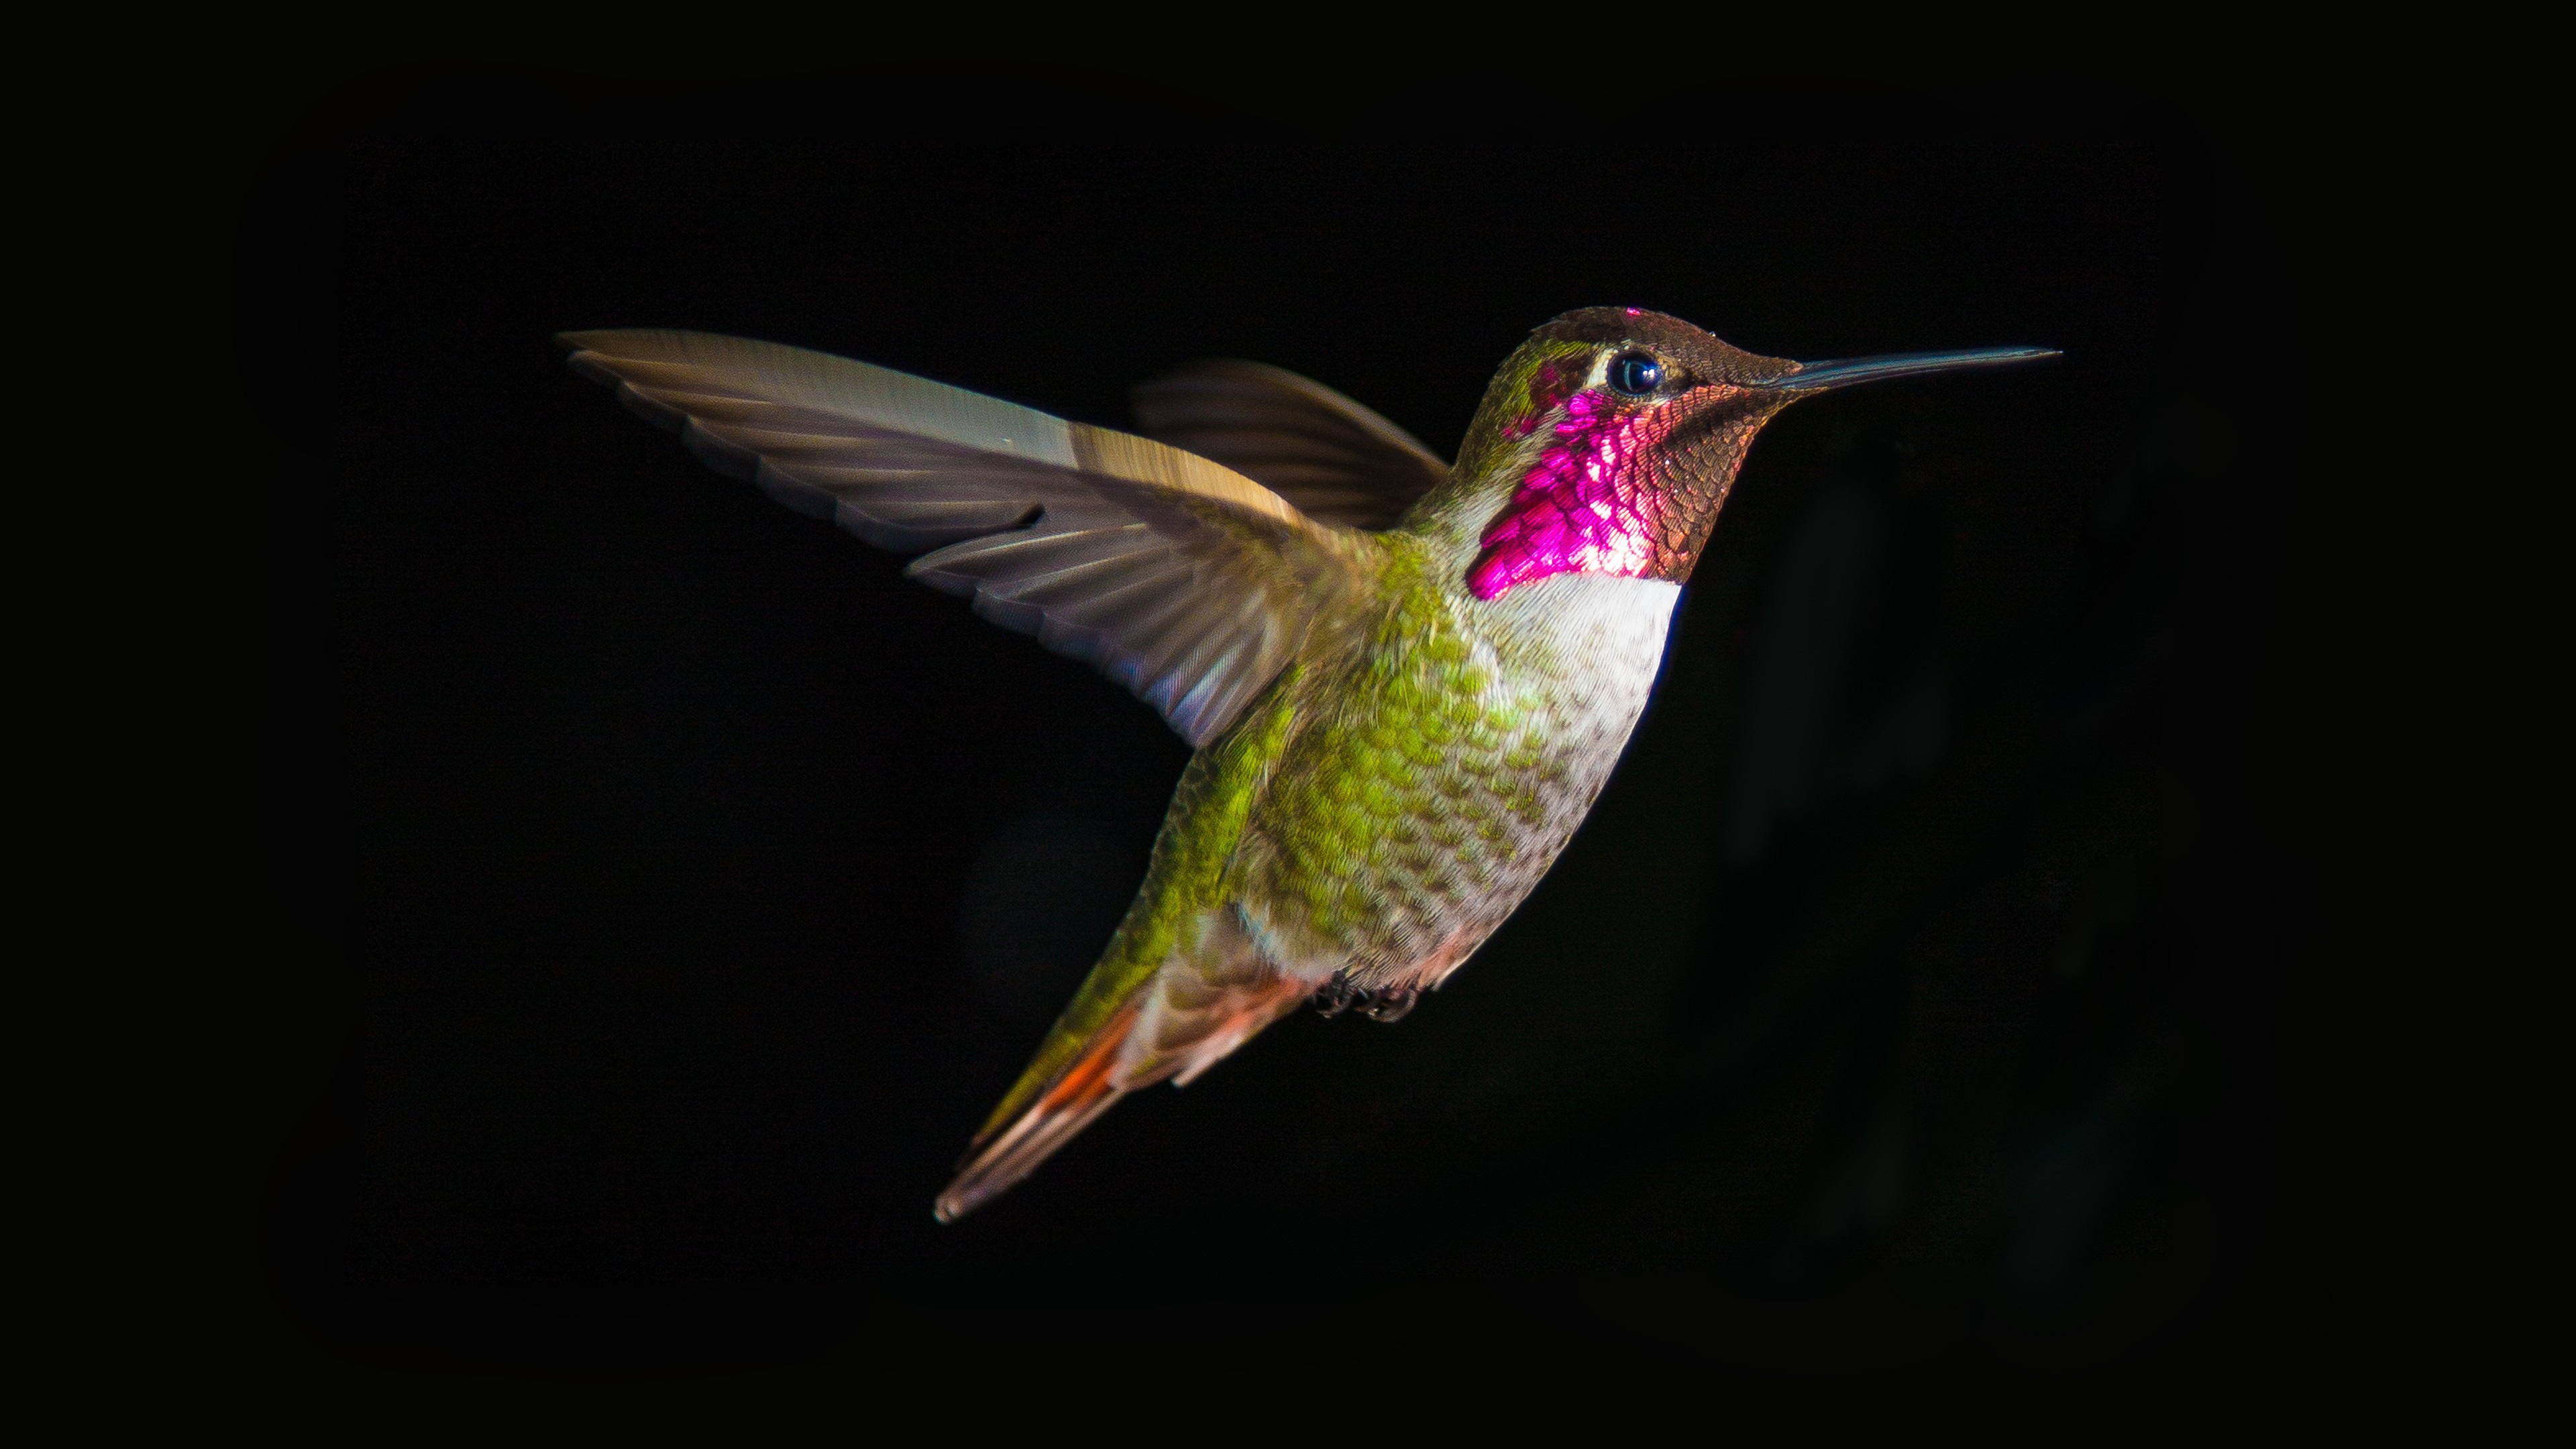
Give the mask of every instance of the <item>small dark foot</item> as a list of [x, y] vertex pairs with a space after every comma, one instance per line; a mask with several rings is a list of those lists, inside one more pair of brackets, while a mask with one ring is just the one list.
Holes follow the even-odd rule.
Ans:
[[1337, 975], [1316, 992], [1311, 1000], [1319, 1014], [1327, 1019], [1339, 1016], [1357, 1001], [1363, 1001], [1366, 994], [1357, 991], [1346, 978]]
[[1419, 997], [1419, 989], [1411, 986], [1379, 989], [1360, 988], [1338, 974], [1310, 998], [1317, 1012], [1328, 1019], [1353, 1009], [1379, 1023], [1391, 1023], [1401, 1019], [1413, 1009]]

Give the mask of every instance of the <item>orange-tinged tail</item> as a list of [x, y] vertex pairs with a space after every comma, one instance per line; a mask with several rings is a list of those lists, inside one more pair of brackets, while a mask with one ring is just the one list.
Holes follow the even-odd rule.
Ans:
[[934, 1207], [940, 1221], [952, 1221], [1015, 1185], [1125, 1094], [1168, 1078], [1186, 1084], [1312, 994], [1318, 982], [1282, 974], [1261, 957], [1229, 909], [1203, 915], [1195, 924], [1184, 947], [1140, 975], [1128, 960], [1112, 955], [1097, 969], [1023, 1075], [978, 1135], [966, 1161]]
[[1136, 1023], [1139, 1007], [1132, 1001], [1104, 1024], [1082, 1053], [1040, 1097], [1006, 1125], [997, 1121], [980, 1134], [954, 1179], [935, 1201], [935, 1216], [942, 1222], [952, 1221], [1012, 1187], [1126, 1093], [1119, 1070], [1121, 1053]]

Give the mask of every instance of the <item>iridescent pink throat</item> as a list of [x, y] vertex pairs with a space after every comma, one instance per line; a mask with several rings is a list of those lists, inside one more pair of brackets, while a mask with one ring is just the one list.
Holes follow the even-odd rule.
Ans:
[[1518, 585], [1565, 572], [1640, 578], [1651, 565], [1662, 506], [1648, 476], [1651, 448], [1672, 430], [1671, 406], [1623, 412], [1613, 407], [1604, 391], [1597, 389], [1573, 394], [1554, 430], [1560, 442], [1544, 451], [1481, 539], [1481, 551], [1466, 579], [1477, 598], [1487, 601]]

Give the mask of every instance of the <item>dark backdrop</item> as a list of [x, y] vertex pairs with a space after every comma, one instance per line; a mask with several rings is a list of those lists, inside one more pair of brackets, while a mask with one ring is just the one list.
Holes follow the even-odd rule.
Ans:
[[[2214, 123], [2150, 105], [2012, 114], [1840, 98], [1790, 142], [1687, 133], [1531, 145], [1264, 134], [1187, 146], [768, 108], [702, 131], [603, 139], [523, 96], [457, 90], [299, 132], [267, 163], [244, 236], [244, 354], [269, 426], [310, 442], [275, 463], [274, 977], [252, 985], [284, 1031], [263, 1062], [281, 1129], [259, 1159], [262, 1284], [294, 1337], [367, 1362], [658, 1368], [827, 1360], [887, 1329], [944, 1338], [1318, 1322], [1341, 1334], [1637, 1337], [1684, 1356], [1810, 1366], [1956, 1352], [2114, 1357], [2218, 1341], [2253, 1310], [2275, 1261], [2272, 992], [2300, 930], [2297, 878], [2264, 835], [2262, 673], [2290, 455], [2275, 405], [2193, 366], [2201, 339], [2294, 346], [2272, 291], [2265, 206]], [[1537, 893], [1463, 974], [1400, 1026], [1291, 1017], [1190, 1089], [1132, 1098], [1015, 1193], [956, 1227], [932, 1223], [930, 1197], [1083, 971], [1132, 891], [1186, 747], [1120, 689], [900, 577], [902, 563], [711, 473], [559, 364], [558, 329], [678, 325], [822, 347], [1112, 426], [1131, 383], [1197, 355], [1261, 358], [1340, 387], [1449, 451], [1498, 360], [1550, 315], [1603, 302], [1667, 309], [1754, 351], [1808, 358], [2001, 343], [2065, 348], [2059, 367], [1883, 386], [1799, 406], [1764, 433], [1680, 612], [1659, 695], [1594, 815]]]

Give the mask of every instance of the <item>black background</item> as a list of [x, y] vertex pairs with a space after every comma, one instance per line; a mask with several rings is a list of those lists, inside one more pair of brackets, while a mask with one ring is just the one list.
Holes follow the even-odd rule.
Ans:
[[[2221, 334], [2291, 356], [2266, 198], [2219, 120], [2151, 103], [2014, 111], [1841, 97], [1786, 141], [1675, 133], [1648, 144], [1299, 136], [1252, 126], [1194, 145], [1111, 139], [1117, 128], [963, 127], [700, 97], [720, 128], [607, 137], [517, 91], [435, 88], [295, 130], [260, 168], [241, 239], [242, 354], [289, 449], [274, 463], [271, 796], [277, 1050], [257, 1064], [278, 1129], [257, 1156], [260, 1284], [288, 1338], [358, 1364], [612, 1373], [827, 1362], [866, 1342], [1287, 1325], [1415, 1339], [1584, 1337], [1799, 1368], [1954, 1355], [2112, 1360], [2234, 1341], [2278, 1276], [2275, 991], [2303, 936], [2304, 875], [2279, 841], [2265, 768], [2292, 455], [2284, 401], [2204, 374], [2196, 343]], [[2009, 343], [2065, 348], [2057, 367], [1866, 388], [1794, 409], [1764, 433], [1680, 612], [1660, 692], [1595, 814], [1527, 905], [1458, 979], [1399, 1026], [1291, 1017], [1190, 1089], [1131, 1099], [1013, 1194], [958, 1226], [934, 1225], [929, 1200], [1124, 908], [1187, 749], [1117, 687], [900, 579], [901, 563], [709, 472], [560, 365], [558, 329], [681, 325], [825, 348], [1112, 426], [1131, 383], [1196, 355], [1252, 356], [1341, 387], [1449, 452], [1493, 368], [1532, 325], [1596, 303], [1670, 310], [1754, 351], [1805, 358]]]

